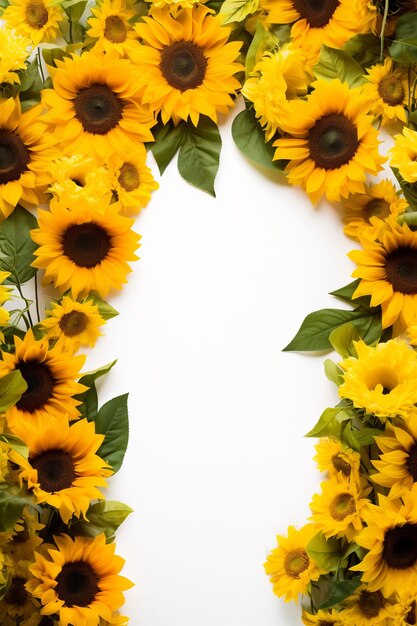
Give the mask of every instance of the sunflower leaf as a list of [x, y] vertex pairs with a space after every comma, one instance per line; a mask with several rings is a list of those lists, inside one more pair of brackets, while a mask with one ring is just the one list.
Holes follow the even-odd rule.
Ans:
[[218, 127], [212, 120], [205, 116], [201, 116], [197, 128], [190, 123], [184, 125], [185, 132], [184, 137], [179, 150], [178, 163], [178, 169], [180, 174], [186, 181], [200, 189], [209, 193], [215, 197], [214, 182], [218, 168], [222, 142]]
[[357, 356], [357, 354], [353, 342], [360, 339], [359, 333], [358, 331], [352, 322], [348, 322], [343, 324], [335, 329], [330, 333], [329, 340], [333, 348], [338, 354], [344, 358], [347, 358], [351, 356]]
[[98, 307], [98, 311], [101, 317], [106, 321], [118, 315], [120, 313], [107, 302], [100, 297], [96, 292], [90, 292], [86, 300], [90, 300]]
[[0, 532], [6, 532], [11, 531], [22, 514], [23, 510], [26, 506], [31, 506], [34, 508], [38, 508], [35, 504], [33, 495], [25, 490], [21, 490], [18, 486], [7, 483], [0, 484]]
[[356, 280], [343, 287], [329, 293], [329, 295], [332, 295], [346, 302], [351, 303], [353, 294], [360, 282], [360, 279], [356, 279]]
[[257, 164], [267, 168], [282, 171], [283, 165], [283, 161], [273, 161], [275, 150], [272, 145], [273, 141], [265, 142], [265, 135], [252, 109], [245, 109], [238, 114], [235, 118], [232, 125], [232, 135], [235, 143], [239, 150], [249, 159]]
[[185, 133], [185, 123], [181, 123], [177, 126], [175, 126], [171, 123], [164, 125], [161, 123], [153, 129], [155, 141], [150, 147], [162, 176], [166, 168], [178, 151], [184, 139]]
[[71, 525], [71, 530], [78, 535], [94, 537], [104, 532], [108, 542], [113, 541], [117, 530], [125, 520], [133, 511], [130, 507], [120, 502], [107, 500], [101, 500], [90, 506], [86, 514], [87, 521], [80, 520]]
[[306, 546], [306, 550], [310, 558], [321, 568], [327, 572], [333, 571], [338, 568], [343, 553], [341, 541], [333, 537], [328, 539], [325, 538], [323, 534], [320, 532], [314, 536]]
[[350, 414], [342, 408], [335, 407], [337, 408], [326, 408], [321, 415], [317, 423], [305, 436], [309, 437], [339, 436], [341, 429], [341, 424], [352, 419]]
[[316, 77], [327, 81], [338, 78], [342, 82], [346, 82], [352, 88], [359, 86], [365, 82], [363, 69], [355, 59], [346, 51], [329, 47], [330, 46], [322, 45], [318, 63], [314, 66], [313, 71]]
[[15, 451], [19, 454], [26, 459], [28, 459], [28, 455], [29, 451], [27, 446], [20, 438], [15, 435], [8, 433], [4, 433], [6, 434], [0, 435], [0, 440], [8, 445], [11, 449]]
[[354, 578], [347, 580], [330, 581], [330, 594], [328, 599], [324, 603], [320, 605], [319, 609], [327, 609], [332, 607], [340, 603], [355, 592], [361, 584], [361, 576], [355, 576]]
[[258, 9], [258, 0], [225, 0], [223, 3], [219, 13], [223, 18], [223, 24], [229, 24], [235, 22], [241, 22], [249, 15]]
[[335, 362], [330, 359], [326, 359], [324, 362], [324, 368], [326, 377], [332, 382], [338, 386], [343, 382], [343, 373], [339, 366]]
[[105, 435], [105, 438], [97, 453], [102, 458], [111, 466], [115, 473], [119, 470], [122, 464], [128, 443], [129, 430], [127, 401], [128, 395], [127, 393], [107, 401], [100, 409], [95, 419], [96, 432]]
[[27, 384], [19, 370], [15, 370], [0, 379], [0, 412], [3, 412], [16, 404], [24, 392], [27, 388]]
[[109, 372], [117, 362], [115, 359], [114, 361], [99, 368], [83, 375], [79, 382], [89, 388], [84, 392], [74, 397], [82, 403], [79, 408], [79, 409], [83, 417], [85, 417], [90, 421], [95, 420], [98, 410], [98, 400], [95, 382], [96, 380]]
[[34, 252], [37, 248], [37, 246], [30, 237], [30, 230], [37, 227], [37, 221], [31, 214], [19, 205], [17, 205], [12, 214], [4, 221], [0, 225], [0, 270], [9, 272], [10, 276], [6, 279], [5, 283], [18, 284], [24, 284], [34, 276], [37, 270], [30, 266], [35, 259]]

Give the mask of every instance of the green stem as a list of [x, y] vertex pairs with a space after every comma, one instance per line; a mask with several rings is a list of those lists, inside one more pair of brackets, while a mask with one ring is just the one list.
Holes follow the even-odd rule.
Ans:
[[[23, 301], [27, 302], [27, 300], [23, 294], [20, 283], [18, 282], [17, 281], [16, 286]], [[29, 308], [27, 310], [27, 316], [30, 324], [30, 328], [34, 326], [33, 322]], [[26, 318], [24, 315], [24, 319], [26, 320]]]
[[42, 80], [43, 84], [45, 81], [45, 77], [43, 72], [41, 56], [40, 52], [40, 48], [38, 45], [37, 51], [38, 65], [40, 73]]
[[39, 324], [40, 320], [39, 301], [38, 289], [37, 274], [37, 272], [34, 277], [35, 287], [35, 302], [37, 318], [37, 321]]
[[389, 6], [389, 0], [385, 0], [385, 4], [383, 17], [381, 27], [380, 38], [381, 42], [380, 49], [380, 61], [381, 63], [383, 59], [384, 45], [384, 36], [387, 19]]

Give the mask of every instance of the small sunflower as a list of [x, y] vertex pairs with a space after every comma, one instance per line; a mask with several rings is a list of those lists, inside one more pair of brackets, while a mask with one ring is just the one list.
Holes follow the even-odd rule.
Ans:
[[90, 157], [83, 155], [75, 155], [68, 157], [62, 157], [51, 162], [51, 174], [53, 182], [49, 187], [49, 191], [57, 198], [63, 201], [73, 201], [77, 200], [83, 196], [89, 201], [93, 201], [100, 197], [110, 199], [112, 194], [111, 187], [112, 174], [107, 168], [100, 164], [96, 158]]
[[401, 134], [395, 136], [395, 144], [389, 153], [391, 158], [390, 163], [391, 167], [397, 168], [400, 174], [405, 181], [411, 183], [417, 182], [417, 131], [411, 130], [410, 128], [404, 127]]
[[384, 158], [379, 155], [377, 133], [372, 124], [373, 118], [367, 114], [369, 110], [369, 100], [365, 98], [359, 88], [351, 89], [347, 84], [335, 79], [328, 82], [321, 80], [314, 83], [315, 89], [306, 100], [291, 101], [291, 112], [281, 120], [281, 127], [289, 135], [278, 139], [273, 145], [277, 148], [273, 159], [282, 159], [290, 161], [286, 168], [289, 182], [304, 187], [314, 203], [325, 194], [330, 201], [338, 201], [342, 197], [346, 198], [351, 193], [363, 193], [366, 173], [376, 174], [381, 168]]
[[127, 10], [124, 0], [105, 0], [101, 3], [91, 10], [94, 17], [89, 18], [87, 22], [90, 28], [87, 29], [86, 35], [97, 40], [94, 48], [98, 51], [110, 52], [115, 51], [121, 56], [130, 56], [130, 53], [138, 46], [137, 37], [133, 28], [128, 21], [135, 15], [135, 11]]
[[344, 445], [338, 440], [334, 438], [321, 438], [315, 446], [317, 453], [314, 459], [316, 461], [318, 468], [321, 472], [327, 472], [330, 478], [344, 478], [348, 480], [352, 479], [359, 484], [360, 454], [352, 450], [348, 447]]
[[395, 338], [385, 343], [381, 343], [375, 347], [369, 346], [361, 340], [354, 343], [358, 357], [349, 357], [339, 364], [344, 371], [344, 382], [339, 388], [339, 395], [343, 398], [349, 398], [356, 408], [362, 408], [368, 413], [383, 419], [397, 415], [405, 415], [417, 402], [417, 355], [405, 342]]
[[10, 30], [0, 26], [0, 48], [1, 52], [0, 63], [0, 83], [8, 83], [12, 84], [21, 82], [16, 71], [26, 69], [26, 61], [31, 52], [27, 50], [31, 42], [27, 38], [17, 34], [14, 30]]
[[26, 590], [25, 586], [27, 582], [31, 577], [29, 569], [31, 561], [16, 561], [9, 559], [10, 566], [8, 583], [1, 601], [0, 602], [0, 622], [3, 626], [21, 624], [23, 620], [28, 619], [39, 606], [38, 601]]
[[135, 54], [134, 60], [140, 68], [137, 85], [144, 90], [143, 101], [149, 105], [153, 111], [160, 112], [164, 125], [171, 119], [177, 124], [181, 119], [185, 120], [189, 118], [196, 127], [200, 115], [206, 115], [216, 122], [218, 112], [227, 113], [229, 107], [233, 106], [233, 98], [240, 87], [240, 82], [233, 76], [244, 67], [236, 62], [242, 43], [237, 41], [227, 42], [231, 31], [228, 27], [222, 26], [221, 17], [212, 15], [206, 7], [200, 5], [191, 9], [182, 9], [175, 17], [171, 15], [169, 8], [153, 10], [151, 17], [144, 17], [142, 22], [135, 25], [135, 29], [143, 43]]
[[395, 626], [408, 626], [412, 625], [415, 626], [417, 623], [417, 594], [414, 589], [407, 588], [409, 589], [398, 590], [399, 599], [398, 601], [400, 605], [401, 609], [400, 618], [395, 624]]
[[74, 54], [61, 61], [56, 61], [57, 68], [53, 73], [53, 89], [42, 90], [42, 100], [49, 110], [44, 119], [54, 127], [56, 135], [60, 138], [65, 154], [84, 154], [105, 160], [115, 151], [122, 153], [128, 148], [132, 148], [139, 142], [154, 141], [150, 129], [155, 123], [153, 116], [142, 100], [140, 86], [143, 69], [136, 68], [126, 59], [120, 59], [117, 53], [99, 53], [94, 50], [83, 53], [80, 57]]
[[401, 607], [394, 597], [387, 597], [379, 590], [373, 591], [369, 591], [366, 586], [361, 586], [354, 594], [347, 599], [346, 604], [346, 608], [340, 614], [343, 619], [343, 625], [348, 626], [385, 626], [392, 623], [400, 617]]
[[41, 43], [51, 42], [55, 40], [58, 34], [60, 22], [64, 19], [64, 14], [60, 4], [52, 0], [11, 0], [10, 4], [3, 13], [2, 18], [7, 28], [13, 28], [20, 34], [30, 39], [35, 46]]
[[264, 566], [273, 586], [274, 593], [278, 596], [284, 596], [285, 601], [297, 600], [299, 594], [305, 593], [311, 581], [317, 581], [320, 575], [325, 573], [308, 555], [306, 549], [307, 545], [317, 532], [317, 528], [312, 524], [308, 524], [298, 531], [292, 526], [288, 527], [288, 536], [277, 536], [278, 547], [270, 553]]
[[99, 199], [93, 203], [81, 198], [76, 202], [66, 205], [52, 199], [49, 211], [39, 211], [38, 228], [31, 231], [32, 238], [40, 246], [35, 253], [37, 257], [33, 264], [37, 267], [45, 269], [45, 282], [54, 284], [62, 293], [70, 289], [74, 297], [84, 296], [95, 290], [104, 298], [112, 288], [119, 290], [126, 281], [126, 276], [131, 270], [127, 262], [137, 260], [135, 253], [140, 236], [131, 230], [133, 220], [119, 215], [119, 204], [103, 205], [103, 200]]
[[15, 561], [26, 560], [32, 561], [34, 557], [34, 552], [39, 548], [43, 541], [39, 535], [40, 531], [44, 528], [44, 524], [40, 523], [38, 519], [39, 515], [37, 511], [26, 507], [23, 511], [22, 517], [16, 523], [14, 527], [10, 538], [10, 542], [7, 548]]
[[364, 93], [369, 97], [372, 102], [371, 110], [376, 116], [381, 118], [382, 125], [398, 120], [405, 124], [407, 120], [404, 105], [407, 104], [409, 95], [407, 70], [403, 68], [398, 68], [394, 69], [392, 58], [386, 58], [383, 64], [378, 64], [373, 66], [367, 70], [366, 78], [368, 82], [363, 89]]
[[345, 623], [339, 620], [339, 613], [335, 610], [318, 610], [316, 614], [309, 613], [304, 608], [302, 614], [302, 619], [304, 626], [343, 626]]
[[345, 223], [344, 230], [345, 234], [358, 241], [360, 235], [366, 232], [369, 237], [373, 237], [378, 231], [378, 227], [379, 221], [374, 220], [384, 220], [391, 216], [397, 217], [403, 213], [408, 206], [407, 202], [393, 184], [388, 180], [383, 180], [374, 185], [364, 185], [364, 193], [356, 194], [350, 197], [349, 200], [343, 203], [343, 208], [347, 211], [343, 222]]
[[113, 613], [124, 603], [123, 591], [128, 589], [133, 585], [127, 579], [119, 575], [124, 563], [123, 559], [114, 554], [115, 544], [106, 544], [105, 534], [101, 534], [94, 539], [79, 537], [72, 539], [65, 535], [55, 537], [56, 549], [52, 547], [46, 552], [36, 554], [36, 562], [31, 568], [33, 577], [27, 585], [28, 590], [36, 597], [40, 599], [42, 606], [41, 615], [59, 614], [59, 625], [80, 624], [81, 615], [85, 625], [98, 626], [101, 620], [111, 622]]

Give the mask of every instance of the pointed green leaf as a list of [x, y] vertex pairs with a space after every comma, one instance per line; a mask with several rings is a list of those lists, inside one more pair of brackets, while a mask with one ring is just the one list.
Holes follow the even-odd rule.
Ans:
[[350, 413], [342, 408], [338, 407], [332, 408], [329, 407], [324, 410], [315, 426], [304, 436], [309, 437], [317, 437], [334, 436], [338, 437], [341, 429], [341, 425], [344, 421], [348, 421], [352, 419]]
[[259, 1], [257, 0], [225, 0], [222, 5], [220, 10], [220, 14], [223, 18], [223, 24], [229, 24], [235, 22], [241, 22], [249, 15], [258, 9]]
[[129, 432], [128, 414], [127, 399], [129, 394], [123, 394], [105, 403], [100, 409], [95, 419], [96, 432], [105, 435], [105, 438], [97, 453], [102, 458], [117, 472], [120, 468], [127, 448]]
[[6, 281], [7, 283], [16, 284], [22, 284], [28, 281], [35, 275], [36, 271], [31, 265], [35, 258], [34, 253], [38, 246], [30, 238], [30, 230], [37, 227], [37, 221], [31, 214], [19, 205], [17, 205], [12, 214], [4, 221], [0, 225], [0, 270], [10, 272], [10, 275]]
[[342, 556], [342, 546], [341, 541], [335, 538], [326, 539], [320, 531], [306, 546], [306, 550], [311, 559], [315, 561], [320, 568], [327, 572], [333, 571], [337, 569]]
[[326, 359], [324, 362], [324, 368], [326, 377], [332, 382], [338, 386], [342, 385], [343, 379], [343, 372], [339, 366], [334, 362], [330, 359]]
[[332, 48], [326, 45], [322, 45], [318, 63], [314, 66], [313, 71], [317, 78], [329, 81], [337, 78], [342, 82], [346, 82], [352, 88], [359, 86], [365, 81], [363, 68], [353, 58], [349, 53], [343, 50]]
[[94, 537], [104, 532], [109, 543], [114, 540], [116, 531], [133, 510], [128, 506], [120, 502], [107, 500], [101, 500], [90, 506], [86, 514], [87, 521], [79, 520], [71, 525], [71, 531], [78, 535]]
[[7, 532], [12, 530], [17, 521], [22, 515], [23, 510], [25, 506], [30, 506], [36, 508], [33, 495], [24, 489], [20, 490], [18, 486], [6, 483], [2, 483], [0, 486], [0, 532]]
[[339, 604], [354, 593], [357, 590], [361, 583], [361, 576], [355, 576], [354, 578], [347, 580], [330, 581], [330, 594], [328, 600], [321, 605], [319, 609], [327, 609]]
[[79, 408], [81, 415], [91, 421], [95, 420], [98, 410], [98, 400], [95, 381], [109, 372], [118, 360], [114, 360], [114, 361], [90, 372], [85, 373], [79, 381], [82, 384], [88, 387], [88, 390], [76, 396], [76, 399], [82, 403]]
[[199, 124], [196, 128], [190, 122], [184, 126], [185, 132], [183, 140], [180, 146], [178, 158], [178, 168], [179, 172], [184, 179], [191, 184], [215, 196], [214, 185], [215, 178], [218, 170], [221, 147], [222, 143], [218, 127], [212, 120], [204, 116], [200, 116]]
[[184, 139], [186, 126], [184, 122], [182, 122], [177, 126], [171, 123], [164, 125], [160, 122], [153, 131], [155, 142], [150, 147], [159, 168], [161, 175], [163, 174], [166, 168], [178, 151]]
[[245, 109], [238, 114], [235, 118], [232, 125], [232, 135], [235, 143], [238, 148], [247, 158], [261, 166], [271, 169], [278, 170], [282, 170], [283, 161], [273, 161], [275, 150], [272, 145], [273, 141], [265, 143], [265, 135], [252, 109]]
[[27, 388], [27, 384], [19, 370], [15, 370], [0, 379], [0, 412], [4, 412], [9, 408], [15, 405], [19, 400]]

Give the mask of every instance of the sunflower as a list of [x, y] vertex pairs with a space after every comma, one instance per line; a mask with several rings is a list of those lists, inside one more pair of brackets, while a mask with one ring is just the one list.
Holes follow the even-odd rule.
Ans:
[[51, 173], [53, 182], [49, 187], [49, 191], [55, 196], [63, 201], [77, 200], [83, 196], [91, 202], [98, 198], [106, 198], [111, 199], [112, 192], [111, 187], [112, 175], [106, 167], [100, 164], [96, 158], [90, 157], [83, 155], [75, 155], [68, 157], [62, 157], [51, 162]]
[[20, 34], [30, 39], [35, 46], [41, 43], [50, 42], [54, 41], [58, 35], [60, 22], [64, 19], [64, 14], [59, 3], [52, 0], [12, 0], [4, 12], [2, 16], [7, 29], [14, 28]]
[[135, 254], [140, 236], [131, 230], [133, 220], [120, 215], [118, 203], [104, 205], [102, 198], [92, 203], [81, 197], [79, 201], [69, 204], [63, 204], [55, 200], [51, 200], [50, 211], [39, 211], [38, 228], [31, 231], [32, 238], [40, 246], [34, 254], [38, 257], [32, 265], [45, 269], [45, 282], [54, 284], [62, 293], [70, 289], [75, 298], [95, 290], [104, 298], [112, 288], [120, 289], [125, 282], [127, 273], [131, 271], [128, 262], [138, 259]]
[[369, 551], [360, 563], [352, 567], [351, 570], [363, 572], [362, 577], [362, 582], [367, 584], [369, 592], [379, 590], [387, 597], [399, 590], [415, 588], [417, 581], [417, 502], [416, 493], [414, 489], [409, 492], [403, 492], [402, 499], [391, 499], [379, 494], [379, 505], [370, 504], [365, 515], [366, 526], [356, 538], [357, 543]]
[[398, 168], [400, 174], [405, 181], [411, 183], [417, 182], [417, 132], [406, 127], [404, 127], [401, 134], [395, 136], [395, 146], [389, 151], [391, 167]]
[[395, 626], [404, 626], [413, 625], [417, 624], [417, 595], [415, 590], [408, 588], [403, 590], [398, 590], [399, 598], [399, 603], [401, 607], [400, 619], [395, 623]]
[[137, 37], [129, 21], [135, 15], [135, 11], [127, 10], [125, 4], [124, 0], [105, 0], [101, 3], [91, 10], [94, 17], [89, 18], [87, 22], [90, 27], [86, 32], [86, 35], [97, 40], [94, 48], [98, 51], [110, 52], [115, 51], [121, 56], [130, 56], [130, 53], [138, 46]]
[[221, 17], [212, 15], [203, 5], [190, 9], [181, 9], [175, 18], [170, 13], [169, 8], [153, 10], [151, 17], [144, 17], [142, 22], [135, 25], [135, 30], [143, 42], [135, 54], [134, 59], [140, 68], [137, 85], [144, 90], [143, 101], [149, 105], [153, 111], [160, 112], [164, 125], [171, 119], [177, 124], [181, 119], [186, 120], [190, 118], [193, 124], [197, 126], [200, 114], [210, 117], [213, 121], [217, 122], [217, 112], [226, 113], [233, 104], [233, 98], [241, 85], [234, 75], [244, 67], [236, 62], [242, 43], [237, 41], [227, 42], [231, 31], [228, 27], [222, 26]]
[[316, 614], [309, 613], [304, 608], [302, 614], [302, 619], [304, 626], [343, 626], [344, 622], [339, 620], [339, 613], [334, 610], [318, 610]]
[[361, 279], [352, 297], [354, 299], [361, 296], [371, 296], [370, 304], [374, 307], [381, 305], [382, 313], [382, 328], [388, 328], [398, 320], [405, 328], [411, 326], [417, 322], [417, 232], [411, 230], [407, 224], [399, 225], [394, 215], [383, 222], [376, 237], [370, 237], [365, 233], [358, 238], [364, 250], [354, 250], [347, 255], [357, 264], [357, 269], [352, 273], [353, 277]]
[[308, 555], [306, 549], [307, 545], [317, 532], [317, 528], [312, 524], [308, 524], [299, 530], [292, 526], [288, 527], [288, 536], [277, 536], [278, 547], [270, 553], [264, 566], [273, 586], [273, 590], [276, 595], [285, 597], [285, 601], [296, 600], [300, 593], [305, 593], [311, 581], [317, 581], [320, 575], [325, 573]]
[[60, 302], [53, 303], [51, 310], [46, 311], [47, 316], [41, 323], [42, 330], [46, 332], [47, 337], [51, 340], [62, 338], [64, 347], [74, 352], [81, 346], [93, 347], [101, 333], [99, 327], [105, 324], [105, 320], [101, 316], [96, 305], [90, 300], [79, 302], [75, 300], [70, 296], [64, 296]]
[[0, 214], [6, 217], [12, 212], [18, 202], [25, 207], [36, 205], [44, 200], [41, 192], [50, 179], [49, 169], [51, 160], [56, 154], [54, 147], [55, 141], [40, 117], [43, 110], [42, 106], [38, 105], [22, 114], [19, 98], [11, 99], [0, 100]]
[[364, 193], [356, 194], [350, 197], [349, 200], [343, 203], [343, 207], [346, 211], [344, 222], [344, 233], [355, 240], [359, 240], [359, 235], [366, 232], [369, 237], [373, 237], [378, 231], [379, 220], [384, 220], [391, 216], [397, 217], [403, 213], [407, 209], [408, 205], [404, 198], [400, 196], [398, 191], [391, 181], [387, 180], [381, 180], [376, 185], [364, 185]]
[[11, 296], [10, 297], [11, 288], [8, 287], [2, 284], [7, 278], [10, 275], [9, 272], [4, 272], [0, 271], [0, 327], [5, 326], [9, 320], [10, 315], [8, 311], [2, 306], [5, 302], [9, 300]]
[[206, 0], [145, 0], [150, 3], [150, 7], [149, 11], [151, 15], [155, 9], [162, 9], [168, 7], [171, 13], [176, 16], [179, 10], [183, 8], [190, 9], [199, 4], [205, 4]]
[[30, 561], [17, 561], [9, 560], [10, 565], [9, 578], [5, 593], [0, 603], [0, 622], [3, 626], [20, 624], [22, 620], [29, 618], [33, 612], [39, 605], [38, 601], [26, 590], [25, 585], [31, 577], [29, 569]]
[[404, 106], [408, 101], [409, 94], [407, 69], [399, 68], [394, 69], [392, 58], [386, 58], [383, 64], [377, 64], [368, 69], [366, 77], [368, 82], [363, 88], [364, 93], [371, 99], [372, 103], [371, 110], [376, 116], [381, 118], [382, 125], [398, 120], [405, 124], [407, 120]]
[[328, 82], [321, 80], [314, 82], [315, 89], [306, 100], [299, 100], [291, 102], [291, 111], [282, 119], [281, 127], [289, 136], [282, 137], [273, 144], [276, 148], [274, 159], [291, 160], [285, 169], [290, 183], [300, 185], [305, 188], [313, 202], [317, 202], [325, 193], [329, 200], [336, 201], [350, 193], [363, 193], [366, 172], [376, 174], [381, 168], [381, 164], [385, 159], [378, 154], [377, 132], [372, 126], [373, 119], [368, 113], [369, 103], [359, 88], [351, 89], [347, 84], [335, 79]]
[[2, 52], [0, 59], [0, 83], [21, 83], [17, 71], [25, 69], [27, 59], [30, 53], [28, 49], [30, 42], [27, 38], [18, 35], [15, 31], [0, 27], [0, 49]]
[[349, 357], [339, 364], [344, 371], [344, 382], [339, 388], [339, 395], [343, 398], [349, 398], [356, 408], [363, 408], [366, 412], [383, 419], [397, 415], [405, 415], [417, 401], [417, 355], [405, 342], [395, 338], [385, 343], [381, 343], [375, 347], [369, 346], [361, 340], [354, 343], [358, 357]]
[[19, 370], [27, 385], [27, 389], [23, 394], [17, 404], [7, 411], [8, 424], [12, 428], [21, 421], [30, 421], [44, 420], [48, 418], [58, 418], [63, 414], [67, 414], [70, 420], [78, 417], [78, 411], [76, 407], [80, 404], [73, 396], [86, 390], [85, 386], [75, 381], [86, 358], [84, 355], [72, 356], [71, 351], [65, 350], [62, 341], [58, 341], [53, 348], [49, 348], [47, 338], [35, 341], [32, 330], [28, 330], [23, 340], [15, 336], [15, 354], [2, 352], [2, 361], [0, 361], [0, 378], [12, 371]]
[[36, 510], [25, 507], [21, 518], [16, 523], [14, 527], [10, 538], [10, 542], [7, 547], [8, 551], [12, 556], [15, 561], [26, 560], [33, 560], [34, 553], [42, 543], [42, 539], [39, 535], [40, 531], [44, 528], [44, 524], [39, 522], [39, 515]]
[[394, 597], [385, 597], [380, 590], [373, 591], [369, 591], [366, 586], [361, 586], [346, 602], [347, 606], [341, 613], [344, 626], [386, 626], [388, 623], [393, 624], [394, 620], [398, 619], [401, 613], [401, 607]]
[[98, 626], [101, 619], [111, 622], [113, 613], [124, 603], [123, 591], [129, 589], [133, 584], [118, 574], [125, 563], [123, 559], [114, 555], [115, 544], [106, 544], [105, 534], [102, 534], [93, 539], [81, 537], [71, 538], [65, 535], [54, 537], [57, 549], [51, 548], [42, 554], [36, 553], [36, 563], [30, 568], [33, 576], [26, 587], [34, 596], [39, 598], [43, 606], [41, 615], [59, 614], [59, 625], [66, 626], [73, 624]]
[[343, 444], [338, 440], [334, 438], [321, 438], [315, 446], [317, 453], [314, 459], [316, 461], [318, 468], [321, 472], [327, 472], [330, 478], [345, 478], [346, 480], [353, 479], [359, 485], [360, 455]]
[[307, 70], [305, 63], [305, 58], [300, 49], [294, 48], [288, 44], [280, 47], [278, 51], [272, 52], [267, 51], [259, 62], [254, 68], [253, 75], [245, 83], [242, 90], [242, 94], [253, 103], [256, 115], [265, 131], [267, 142], [271, 139], [280, 127], [282, 118], [288, 114], [288, 101], [307, 94], [308, 85], [311, 81], [311, 76]]
[[122, 153], [139, 142], [154, 141], [150, 129], [156, 123], [147, 106], [143, 105], [140, 90], [141, 70], [135, 67], [126, 59], [120, 59], [117, 53], [102, 54], [93, 50], [78, 56], [74, 54], [61, 61], [56, 61], [57, 68], [53, 73], [53, 89], [47, 89], [42, 91], [42, 100], [49, 110], [44, 118], [55, 128], [55, 132], [62, 142], [62, 148], [65, 154], [76, 154], [80, 153], [105, 159], [115, 151]]

